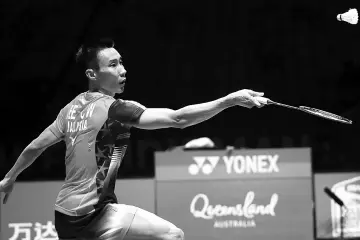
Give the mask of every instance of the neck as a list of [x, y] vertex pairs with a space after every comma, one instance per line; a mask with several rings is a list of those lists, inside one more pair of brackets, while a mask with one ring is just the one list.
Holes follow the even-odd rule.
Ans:
[[89, 92], [99, 92], [104, 94], [110, 96], [114, 97], [115, 95], [115, 93], [109, 91], [99, 87], [90, 86], [89, 88]]

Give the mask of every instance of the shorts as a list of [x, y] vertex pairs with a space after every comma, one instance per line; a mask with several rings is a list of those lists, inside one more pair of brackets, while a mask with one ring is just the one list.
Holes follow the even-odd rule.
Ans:
[[[67, 239], [106, 240], [123, 240], [132, 223], [138, 208], [133, 206], [122, 204], [107, 204], [107, 205], [90, 216], [85, 216], [81, 219], [77, 217], [76, 221], [72, 221], [70, 216], [60, 216], [58, 212], [55, 215], [55, 225], [58, 232], [59, 240]], [[87, 220], [91, 217], [91, 221]], [[80, 220], [83, 226], [79, 222]]]

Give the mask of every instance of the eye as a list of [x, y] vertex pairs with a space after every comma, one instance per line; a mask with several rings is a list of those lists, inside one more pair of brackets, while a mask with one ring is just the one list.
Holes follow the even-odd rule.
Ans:
[[112, 67], [116, 67], [117, 65], [117, 63], [113, 63], [109, 65]]

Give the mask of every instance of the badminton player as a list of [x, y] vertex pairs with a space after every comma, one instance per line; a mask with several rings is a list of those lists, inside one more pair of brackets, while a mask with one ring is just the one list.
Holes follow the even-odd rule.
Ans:
[[66, 167], [66, 179], [57, 197], [55, 205], [55, 227], [60, 239], [112, 239], [116, 240], [129, 239], [148, 239], [181, 240], [185, 237], [183, 231], [173, 224], [153, 214], [135, 206], [119, 204], [114, 193], [115, 185], [118, 169], [124, 156], [129, 143], [131, 126], [142, 129], [178, 128], [185, 128], [199, 123], [211, 118], [225, 109], [234, 106], [241, 106], [249, 108], [264, 106], [255, 98], [264, 94], [250, 90], [240, 90], [214, 101], [188, 106], [175, 110], [164, 108], [148, 108], [134, 101], [115, 99], [114, 96], [123, 92], [126, 84], [126, 73], [121, 56], [115, 48], [112, 40], [101, 40], [82, 45], [77, 54], [77, 62], [84, 67], [84, 71], [89, 83], [89, 90], [78, 95], [60, 111], [55, 121], [25, 148], [12, 168], [0, 183], [0, 192], [5, 192], [4, 204], [13, 190], [14, 183], [19, 174], [30, 165], [46, 148], [60, 141], [64, 141], [66, 145], [65, 163]]

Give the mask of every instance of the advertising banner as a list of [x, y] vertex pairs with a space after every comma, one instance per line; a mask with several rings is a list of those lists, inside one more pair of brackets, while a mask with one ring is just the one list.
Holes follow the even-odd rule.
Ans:
[[[360, 237], [360, 173], [320, 173], [315, 175], [315, 189], [316, 211], [317, 238], [336, 238], [340, 237], [342, 228], [344, 238], [356, 238]], [[326, 186], [344, 203], [345, 207], [341, 212], [341, 207], [324, 192]], [[343, 226], [341, 229], [341, 214], [343, 214]]]
[[312, 180], [310, 154], [310, 149], [304, 148], [300, 149], [276, 149], [236, 150], [230, 154], [225, 151], [180, 151], [160, 153], [156, 153], [156, 194], [157, 198], [156, 205], [158, 214], [184, 230], [186, 238], [223, 240], [242, 239], [286, 240], [290, 239], [309, 240], [314, 238], [313, 219]]
[[[20, 182], [16, 184], [7, 204], [1, 206], [1, 212], [0, 216], [2, 240], [57, 240], [57, 234], [54, 225], [54, 204], [58, 193], [63, 183], [61, 182]], [[154, 212], [154, 179], [142, 179], [140, 180], [117, 180], [115, 192], [117, 196], [119, 203], [123, 203], [140, 207], [150, 212]]]

